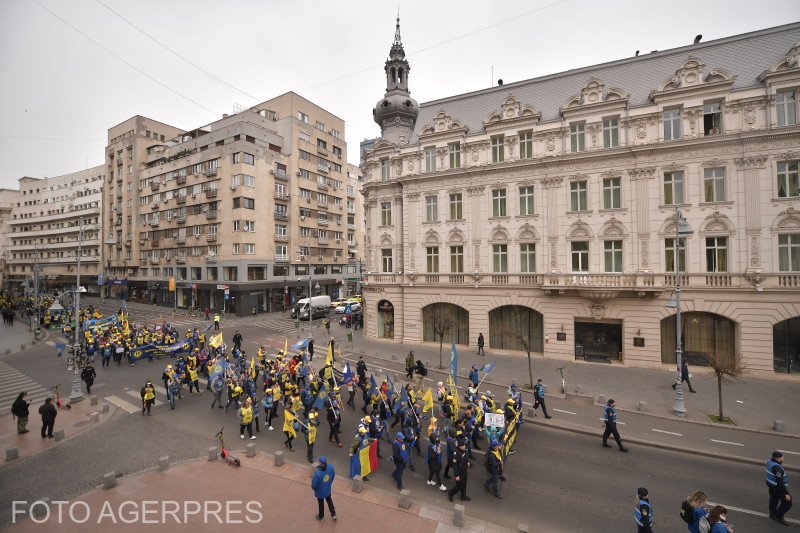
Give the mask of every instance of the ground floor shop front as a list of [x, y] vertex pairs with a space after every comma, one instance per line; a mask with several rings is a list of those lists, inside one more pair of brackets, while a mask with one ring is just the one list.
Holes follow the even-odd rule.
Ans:
[[[668, 307], [669, 292], [584, 291], [584, 295], [532, 288], [509, 291], [491, 287], [467, 287], [444, 290], [433, 287], [366, 284], [364, 289], [365, 333], [370, 337], [409, 344], [439, 341], [442, 332], [446, 344], [476, 347], [479, 334], [484, 336], [486, 350], [530, 351], [548, 358], [581, 360], [641, 367], [673, 366], [676, 361], [676, 309]], [[797, 291], [763, 292], [727, 290], [684, 290], [681, 305], [681, 345], [684, 357], [692, 365], [708, 366], [712, 361], [744, 363], [749, 373], [766, 377], [782, 374], [800, 375], [800, 295]]]

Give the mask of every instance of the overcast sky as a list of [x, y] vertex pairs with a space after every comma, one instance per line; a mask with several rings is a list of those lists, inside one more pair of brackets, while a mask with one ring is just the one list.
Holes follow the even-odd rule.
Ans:
[[662, 3], [614, 0], [371, 1], [269, 0], [0, 0], [0, 187], [17, 188], [20, 176], [57, 176], [102, 164], [108, 128], [138, 114], [184, 129], [199, 127], [233, 111], [234, 105], [250, 106], [292, 90], [346, 120], [349, 162], [358, 163], [358, 141], [380, 135], [370, 111], [385, 91], [383, 67], [391, 45], [399, 2], [402, 40], [411, 67], [409, 81], [412, 97], [422, 102], [489, 87], [500, 77], [507, 83], [631, 56], [690, 44], [697, 33], [706, 41], [800, 20], [800, 3], [795, 0], [672, 0]]

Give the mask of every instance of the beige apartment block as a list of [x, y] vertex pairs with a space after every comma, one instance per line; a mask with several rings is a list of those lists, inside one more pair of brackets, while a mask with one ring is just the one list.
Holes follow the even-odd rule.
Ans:
[[104, 249], [108, 237], [101, 228], [103, 166], [50, 178], [20, 177], [18, 191], [4, 190], [1, 195], [3, 225], [0, 229], [4, 262], [0, 266], [5, 275], [4, 288], [15, 292], [32, 294], [37, 284], [41, 293], [59, 293], [77, 288], [78, 260], [80, 255], [81, 283], [90, 295], [99, 295], [102, 291], [97, 279], [102, 280]]
[[110, 265], [109, 283], [114, 296], [179, 308], [193, 307], [244, 314], [287, 309], [298, 298], [308, 295], [310, 278], [313, 294], [344, 295], [349, 258], [358, 255], [347, 251], [359, 249], [355, 213], [361, 212], [359, 173], [352, 179], [346, 171], [346, 146], [343, 120], [296, 94], [290, 92], [188, 132], [137, 116], [109, 131], [107, 158], [106, 226], [114, 228], [118, 244]]
[[[536, 353], [552, 359], [597, 361], [644, 367], [675, 367], [676, 311], [670, 303], [680, 274], [683, 357], [698, 366], [709, 356], [741, 360], [753, 374], [767, 377], [800, 373], [800, 131], [797, 100], [800, 95], [800, 24], [793, 24], [563, 72], [420, 104], [408, 101], [408, 67], [397, 32], [387, 65], [387, 97], [376, 105], [375, 120], [389, 132], [368, 151], [364, 165], [366, 217], [365, 332], [371, 337], [404, 343], [434, 342], [434, 322], [446, 316], [455, 321], [445, 341], [474, 347], [479, 333], [485, 335], [487, 350], [512, 351], [523, 349], [510, 330], [526, 337]], [[692, 231], [676, 238], [676, 223], [684, 217]]]

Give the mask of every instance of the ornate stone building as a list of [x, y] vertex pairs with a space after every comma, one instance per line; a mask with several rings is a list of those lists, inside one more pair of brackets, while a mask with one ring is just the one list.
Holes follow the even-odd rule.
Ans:
[[[676, 357], [675, 309], [667, 306], [681, 272], [683, 349], [691, 364], [701, 364], [707, 355], [741, 359], [754, 374], [797, 373], [800, 361], [800, 132], [797, 103], [800, 82], [800, 24], [793, 24], [569, 71], [425, 103], [418, 107], [408, 96], [408, 65], [402, 52], [398, 28], [387, 65], [387, 96], [373, 112], [385, 135], [367, 152], [364, 165], [367, 230], [365, 291], [368, 335], [400, 342], [433, 342], [435, 322], [454, 321], [447, 338], [472, 346], [481, 332], [492, 350], [521, 350], [520, 335], [547, 358], [609, 361], [631, 366], [672, 367]], [[685, 218], [693, 233], [676, 235], [676, 218]]]

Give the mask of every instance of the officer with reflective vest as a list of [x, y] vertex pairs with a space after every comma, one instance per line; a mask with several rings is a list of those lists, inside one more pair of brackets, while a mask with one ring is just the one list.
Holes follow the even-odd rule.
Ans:
[[766, 470], [766, 482], [769, 492], [769, 517], [774, 520], [784, 525], [788, 526], [789, 524], [784, 518], [785, 513], [792, 507], [792, 500], [788, 490], [788, 486], [789, 482], [788, 477], [782, 464], [784, 460], [782, 452], [774, 451], [769, 459], [765, 462]]
[[609, 436], [613, 435], [616, 442], [621, 452], [627, 452], [628, 448], [623, 445], [618, 431], [616, 427], [617, 417], [615, 407], [615, 402], [613, 399], [609, 399], [605, 407], [604, 412], [605, 431], [604, 431], [602, 439], [602, 446], [608, 448], [612, 447], [607, 442]]
[[403, 433], [397, 432], [392, 447], [392, 457], [395, 465], [395, 469], [392, 475], [396, 482], [398, 489], [402, 490], [403, 488], [402, 478], [406, 463], [409, 455], [409, 451], [408, 447], [404, 441], [405, 437]]
[[648, 490], [644, 487], [640, 487], [637, 491], [637, 497], [635, 501], [634, 512], [634, 518], [638, 528], [638, 533], [653, 533], [652, 525], [653, 521], [652, 516], [652, 508], [648, 498]]
[[215, 313], [214, 318], [214, 328], [215, 330], [219, 330], [220, 321], [220, 317], [218, 313]]

